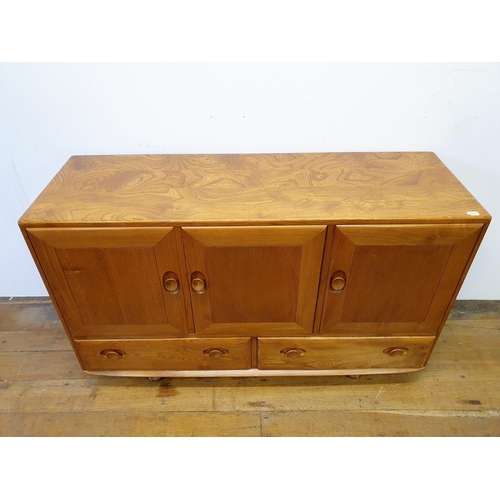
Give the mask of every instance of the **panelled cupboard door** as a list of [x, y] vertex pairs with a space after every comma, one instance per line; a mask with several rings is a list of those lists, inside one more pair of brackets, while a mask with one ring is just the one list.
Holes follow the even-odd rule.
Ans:
[[27, 231], [56, 300], [72, 335], [77, 338], [103, 338], [110, 337], [131, 338], [145, 336], [149, 338], [188, 333], [192, 326], [189, 321], [191, 317], [180, 228], [153, 227], [146, 228], [34, 228]]
[[297, 333], [312, 333], [326, 230], [326, 226], [307, 226], [189, 227], [182, 228], [196, 333], [205, 335], [222, 334], [274, 334], [278, 332]]
[[444, 313], [455, 291], [482, 228], [482, 224], [406, 224], [402, 225], [340, 225], [335, 227], [329, 271], [325, 276], [327, 280], [320, 329], [320, 333], [336, 333], [342, 336], [349, 335], [434, 334], [438, 329]]

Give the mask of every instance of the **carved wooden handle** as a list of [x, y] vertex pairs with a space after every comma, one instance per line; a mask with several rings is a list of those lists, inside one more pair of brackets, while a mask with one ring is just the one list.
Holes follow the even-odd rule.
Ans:
[[179, 292], [180, 288], [179, 279], [177, 275], [173, 272], [169, 271], [164, 274], [163, 279], [163, 283], [165, 290], [171, 294], [175, 294]]
[[125, 354], [125, 352], [118, 349], [105, 349], [99, 353], [107, 359], [117, 359], [123, 357]]
[[193, 272], [191, 278], [191, 286], [194, 291], [199, 294], [205, 293], [206, 285], [205, 279], [202, 273], [198, 272]]
[[214, 357], [217, 358], [222, 357], [228, 354], [230, 350], [223, 348], [208, 348], [203, 351], [204, 354], [210, 357]]
[[306, 351], [304, 349], [298, 348], [285, 348], [280, 351], [281, 354], [289, 358], [291, 358], [300, 357], [304, 355]]
[[179, 281], [172, 277], [169, 278], [165, 279], [164, 284], [165, 289], [170, 293], [174, 293], [178, 292], [179, 288]]
[[346, 281], [347, 279], [345, 273], [342, 271], [338, 270], [333, 273], [330, 280], [330, 288], [332, 292], [337, 293], [341, 292], [345, 287], [346, 285]]
[[401, 347], [397, 346], [399, 347], [390, 347], [383, 350], [383, 353], [389, 356], [402, 356], [407, 354], [409, 350], [409, 349], [405, 347]]

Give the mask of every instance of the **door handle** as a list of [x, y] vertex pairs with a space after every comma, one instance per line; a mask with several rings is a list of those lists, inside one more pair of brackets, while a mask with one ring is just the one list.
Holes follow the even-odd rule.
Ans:
[[200, 272], [197, 271], [192, 273], [191, 278], [191, 287], [195, 292], [199, 294], [203, 294], [205, 292], [206, 288], [206, 281], [204, 275]]
[[180, 288], [179, 279], [177, 275], [173, 272], [169, 271], [164, 274], [163, 279], [163, 285], [166, 291], [170, 294], [176, 294], [179, 292]]
[[346, 285], [347, 278], [345, 272], [344, 272], [340, 270], [336, 270], [332, 275], [330, 279], [330, 284], [329, 284], [331, 292], [337, 293], [342, 292]]

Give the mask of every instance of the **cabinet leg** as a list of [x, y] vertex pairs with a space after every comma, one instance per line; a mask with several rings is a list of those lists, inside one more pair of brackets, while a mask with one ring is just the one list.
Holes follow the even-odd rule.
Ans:
[[157, 382], [163, 379], [163, 377], [148, 377], [149, 381], [152, 382]]

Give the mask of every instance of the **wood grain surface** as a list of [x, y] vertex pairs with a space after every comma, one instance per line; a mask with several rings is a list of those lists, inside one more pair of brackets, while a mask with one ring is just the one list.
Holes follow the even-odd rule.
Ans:
[[450, 300], [462, 277], [467, 263], [474, 249], [483, 228], [483, 224], [452, 224], [400, 225], [336, 225], [332, 248], [326, 250], [331, 253], [328, 280], [338, 271], [344, 273], [346, 285], [340, 292], [334, 291], [328, 286], [324, 286], [325, 292], [320, 332], [342, 335], [399, 335], [403, 334], [414, 335], [437, 334]]
[[[310, 370], [387, 368], [415, 368], [422, 367], [433, 344], [435, 337], [349, 338], [281, 338], [263, 338], [258, 340], [258, 369], [301, 369]], [[392, 356], [390, 350], [396, 351]]]
[[[220, 370], [249, 369], [251, 365], [251, 345], [250, 338], [201, 339], [189, 339], [145, 340], [88, 340], [76, 342], [78, 351], [82, 359], [86, 370]], [[106, 357], [105, 353], [110, 351], [114, 353], [119, 353], [119, 356]]]
[[[19, 221], [22, 226], [60, 224], [77, 225], [116, 224], [157, 225], [162, 223], [175, 225], [254, 224], [309, 222], [326, 223], [334, 219], [339, 222], [356, 220], [373, 222], [394, 221], [439, 221], [443, 219], [459, 221], [486, 221], [491, 217], [434, 154], [429, 152], [407, 152], [403, 153], [326, 153], [207, 155], [146, 155], [72, 156]], [[61, 166], [55, 164], [54, 173]]]
[[[37, 256], [43, 263], [43, 269], [73, 338], [107, 337], [118, 334], [125, 337], [179, 335], [192, 331], [191, 306], [185, 276], [186, 272], [180, 232], [180, 228], [132, 228], [42, 228], [27, 229], [27, 234]], [[173, 295], [163, 287], [162, 278], [165, 272], [173, 272], [179, 277], [179, 291]]]
[[457, 301], [451, 315], [442, 332], [426, 371], [397, 375], [364, 375], [356, 379], [344, 377], [212, 378], [168, 378], [154, 384], [143, 378], [109, 378], [84, 375], [49, 300], [40, 301], [0, 301], [0, 436], [500, 436], [500, 306], [496, 301]]
[[204, 293], [198, 293], [191, 288], [191, 299], [196, 333], [204, 335], [233, 334], [257, 334], [261, 332], [291, 332], [308, 334], [312, 332], [316, 307], [316, 302], [326, 231], [326, 226], [233, 227], [189, 228], [182, 231], [188, 272], [190, 276], [200, 272], [206, 282]]

